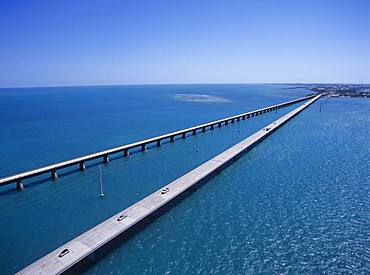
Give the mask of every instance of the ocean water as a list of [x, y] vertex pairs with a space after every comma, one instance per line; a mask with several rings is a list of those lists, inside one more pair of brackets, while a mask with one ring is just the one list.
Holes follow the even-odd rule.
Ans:
[[[102, 150], [134, 141], [176, 130], [246, 111], [305, 95], [308, 92], [301, 89], [286, 89], [282, 86], [270, 85], [146, 85], [142, 86], [76, 87], [50, 88], [0, 89], [0, 146], [1, 150], [0, 169], [0, 177], [9, 175], [85, 154]], [[199, 101], [196, 95], [210, 96]]]
[[[129, 239], [81, 270], [89, 274], [123, 273], [127, 274], [206, 273], [348, 273], [367, 274], [370, 270], [369, 133], [370, 128], [369, 101], [361, 99], [329, 99], [320, 113], [317, 103], [299, 115], [225, 170]], [[307, 91], [276, 85], [164, 85], [160, 86], [130, 86], [0, 90], [1, 175], [6, 175], [129, 142], [305, 95]], [[97, 167], [93, 165], [83, 173], [64, 174], [59, 181], [26, 182], [26, 192], [14, 192], [14, 185], [0, 189], [0, 264], [5, 275], [19, 270], [50, 251], [202, 163], [295, 107], [295, 105], [281, 110], [189, 138], [125, 158], [118, 157], [103, 167], [105, 198], [99, 198]]]

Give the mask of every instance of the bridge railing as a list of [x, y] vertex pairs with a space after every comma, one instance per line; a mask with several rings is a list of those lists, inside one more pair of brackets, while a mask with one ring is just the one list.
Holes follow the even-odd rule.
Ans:
[[122, 152], [124, 157], [128, 157], [131, 149], [139, 148], [143, 151], [147, 151], [147, 145], [155, 143], [159, 147], [164, 139], [170, 142], [174, 142], [177, 137], [185, 138], [190, 133], [195, 136], [200, 129], [204, 133], [207, 129], [212, 130], [216, 127], [221, 127], [224, 125], [256, 116], [288, 106], [314, 97], [314, 95], [308, 96], [289, 101], [244, 113], [199, 125], [158, 136], [132, 143], [80, 157], [50, 165], [36, 169], [0, 179], [0, 186], [1, 186], [13, 183], [17, 183], [17, 189], [22, 191], [23, 187], [22, 181], [25, 179], [48, 173], [51, 173], [51, 179], [58, 179], [57, 170], [76, 165], [78, 165], [80, 170], [82, 171], [86, 169], [85, 162], [97, 159], [102, 158], [105, 163], [109, 162], [109, 157], [110, 155]]

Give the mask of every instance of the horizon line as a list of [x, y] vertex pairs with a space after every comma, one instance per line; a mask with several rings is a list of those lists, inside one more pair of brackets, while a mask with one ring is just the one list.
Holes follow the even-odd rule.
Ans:
[[83, 87], [96, 87], [119, 86], [148, 86], [171, 85], [244, 85], [303, 85], [370, 85], [370, 83], [339, 82], [204, 82], [202, 83], [137, 83], [115, 84], [86, 84], [56, 85], [49, 85], [41, 86], [43, 85], [27, 86], [6, 86], [0, 87], [0, 89], [15, 89], [36, 88], [61, 88], [66, 87], [64, 88]]

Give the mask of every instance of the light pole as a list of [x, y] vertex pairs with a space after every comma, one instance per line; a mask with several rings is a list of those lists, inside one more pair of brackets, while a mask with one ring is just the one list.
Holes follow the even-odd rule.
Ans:
[[102, 176], [101, 167], [99, 164], [99, 174], [100, 190], [100, 197], [104, 197], [103, 187]]

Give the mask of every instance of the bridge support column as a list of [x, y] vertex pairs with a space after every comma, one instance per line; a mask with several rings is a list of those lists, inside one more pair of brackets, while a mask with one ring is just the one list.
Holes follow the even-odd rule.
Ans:
[[186, 137], [186, 133], [183, 133], [182, 135], [182, 139], [185, 139]]
[[195, 135], [197, 134], [197, 131], [195, 130], [193, 130], [192, 134]]
[[161, 145], [161, 140], [159, 140], [161, 139], [157, 140], [156, 144], [159, 148]]
[[225, 125], [228, 125], [228, 120], [226, 120], [225, 123]]
[[18, 191], [24, 191], [24, 187], [22, 182], [20, 179], [18, 182], [17, 180], [16, 189]]
[[218, 123], [218, 127], [219, 129], [222, 125], [222, 123]]
[[173, 136], [170, 137], [170, 142], [174, 142], [175, 141], [175, 137]]
[[124, 155], [124, 157], [128, 157], [129, 155], [129, 150], [128, 149], [124, 149], [123, 157]]
[[234, 123], [235, 121], [235, 119], [233, 119], [232, 118], [231, 123]]
[[58, 178], [58, 176], [56, 170], [52, 170], [51, 173], [51, 179], [53, 180], [57, 180]]
[[205, 132], [206, 130], [206, 128], [204, 127], [202, 127], [202, 132]]
[[103, 158], [103, 163], [109, 163], [109, 156], [107, 155], [106, 154]]
[[79, 167], [79, 171], [83, 171], [86, 170], [86, 166], [84, 162], [80, 162]]
[[213, 123], [210, 127], [211, 130], [214, 130], [214, 126]]
[[146, 144], [143, 144], [141, 147], [141, 151], [143, 152], [147, 151], [147, 147]]

